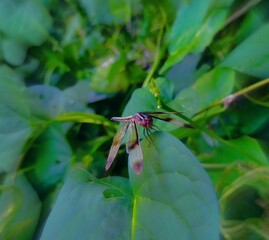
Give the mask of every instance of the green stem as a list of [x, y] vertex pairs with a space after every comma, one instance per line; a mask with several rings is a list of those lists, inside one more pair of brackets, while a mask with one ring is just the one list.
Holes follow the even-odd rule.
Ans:
[[165, 47], [162, 46], [162, 49], [161, 46], [161, 45], [163, 37], [164, 32], [164, 28], [166, 25], [167, 20], [166, 18], [166, 14], [161, 6], [159, 6], [160, 10], [160, 16], [161, 16], [163, 20], [160, 31], [158, 35], [156, 44], [156, 48], [153, 65], [152, 66], [142, 86], [142, 87], [146, 87], [149, 83], [159, 64], [162, 56], [163, 55], [162, 52], [164, 51]]
[[160, 31], [160, 33], [158, 35], [156, 47], [155, 57], [154, 58], [154, 62], [142, 86], [142, 87], [146, 87], [149, 83], [151, 79], [159, 64], [161, 58], [160, 49], [161, 42], [163, 34], [163, 27]]

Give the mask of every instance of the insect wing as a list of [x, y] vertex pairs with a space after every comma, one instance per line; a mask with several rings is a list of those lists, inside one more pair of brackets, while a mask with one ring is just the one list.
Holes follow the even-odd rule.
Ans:
[[127, 123], [121, 126], [120, 126], [113, 139], [113, 142], [111, 146], [107, 160], [107, 162], [105, 168], [107, 170], [109, 169], [115, 158], [120, 146], [123, 139], [129, 127], [129, 123]]
[[168, 114], [175, 114], [179, 112], [142, 112], [142, 114], [144, 114], [156, 119], [168, 122], [176, 125], [181, 127], [182, 126], [185, 124], [179, 120], [178, 119], [167, 116], [163, 116], [163, 115]]
[[132, 122], [130, 126], [128, 132], [128, 137], [126, 145], [126, 150], [129, 155], [129, 161], [132, 168], [135, 172], [136, 174], [140, 174], [142, 170], [143, 166], [143, 156], [141, 147], [140, 143], [139, 134], [137, 128], [137, 126], [135, 122]]

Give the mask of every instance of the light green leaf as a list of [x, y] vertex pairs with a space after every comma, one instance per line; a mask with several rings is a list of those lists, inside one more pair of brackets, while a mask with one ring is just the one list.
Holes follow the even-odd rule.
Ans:
[[182, 240], [187, 239], [198, 240], [202, 239], [213, 240], [219, 239], [219, 222], [217, 201], [211, 184], [207, 175], [197, 160], [185, 146], [175, 138], [167, 134], [159, 133], [151, 135], [153, 143], [149, 146], [147, 141], [142, 141], [142, 147], [144, 155], [144, 168], [141, 174], [137, 175], [130, 168], [130, 184], [127, 179], [116, 177], [107, 178], [102, 180], [91, 179], [85, 171], [77, 170], [69, 177], [60, 193], [57, 201], [44, 229], [41, 239], [75, 239], [78, 235], [80, 239], [138, 239], [152, 239], [156, 240], [173, 239], [179, 236]]
[[88, 103], [96, 102], [97, 101], [105, 98], [108, 96], [104, 95], [98, 94], [91, 90], [88, 81], [78, 81], [76, 84], [63, 90], [64, 97], [66, 98], [65, 106], [65, 110], [68, 112], [74, 112], [74, 111], [78, 112], [82, 112], [89, 111], [89, 109], [87, 106]]
[[232, 93], [234, 87], [235, 79], [235, 74], [233, 70], [226, 68], [222, 68], [218, 67], [205, 74], [196, 81], [192, 87], [194, 91], [198, 94], [199, 98], [200, 106], [202, 108], [206, 107], [213, 103], [222, 99], [228, 96]]
[[0, 29], [4, 34], [10, 38], [12, 38], [16, 41], [23, 43], [27, 45], [32, 45], [36, 46], [42, 44], [48, 36], [48, 30], [52, 24], [51, 18], [47, 10], [40, 1], [30, 0], [19, 1], [13, 0], [0, 0]]
[[16, 169], [20, 162], [24, 145], [30, 136], [32, 129], [30, 121], [30, 113], [29, 108], [27, 105], [25, 93], [25, 87], [20, 80], [20, 78], [10, 69], [6, 67], [2, 66], [0, 69], [0, 137], [3, 141], [0, 141], [0, 171], [10, 172], [16, 170]]
[[101, 115], [89, 113], [77, 112], [73, 112], [69, 113], [63, 114], [57, 117], [56, 120], [60, 122], [68, 122], [68, 121], [72, 122], [89, 123], [97, 124], [101, 124], [105, 126], [110, 126], [111, 128], [114, 124], [112, 122]]
[[202, 109], [207, 107], [215, 102], [219, 101], [227, 96], [232, 93], [234, 87], [235, 77], [234, 71], [230, 69], [218, 67], [200, 77], [193, 85], [191, 88], [187, 88], [180, 92], [172, 102], [171, 105], [174, 106], [181, 104], [183, 105], [184, 109], [186, 109], [186, 114], [188, 113], [191, 115], [197, 112]]
[[202, 51], [209, 45], [212, 40], [214, 36], [221, 28], [224, 25], [226, 17], [229, 11], [229, 7], [233, 1], [231, 0], [223, 2], [211, 0], [202, 1], [196, 0], [191, 0], [193, 1], [188, 1], [182, 4], [179, 8], [176, 19], [172, 27], [171, 31], [167, 37], [169, 53], [169, 57], [160, 71], [162, 73], [186, 56], [188, 54], [193, 53], [197, 53]]
[[27, 91], [29, 96], [28, 99], [28, 103], [30, 107], [32, 114], [36, 117], [43, 119], [47, 119], [54, 118], [64, 112], [64, 108], [66, 103], [66, 100], [62, 92], [62, 91], [57, 88], [52, 86], [42, 85], [36, 85], [28, 88]]
[[11, 186], [9, 181], [7, 181], [1, 186], [0, 193], [0, 238], [7, 240], [17, 239], [24, 240], [33, 239], [34, 234], [39, 220], [39, 216], [41, 211], [41, 205], [38, 197], [32, 187], [28, 182], [24, 175], [17, 175], [15, 183], [13, 186], [13, 180]]
[[224, 60], [221, 64], [221, 66], [228, 67], [240, 72], [246, 74], [259, 78], [267, 78], [269, 74], [269, 60], [268, 56], [269, 54], [268, 43], [267, 39], [269, 38], [269, 24], [267, 23], [259, 28], [258, 30], [249, 37], [230, 53]]
[[22, 64], [25, 58], [26, 54], [26, 49], [25, 45], [22, 44], [13, 40], [14, 39], [5, 39], [2, 41], [3, 55], [4, 59], [9, 63], [16, 66]]
[[139, 88], [141, 89], [136, 89], [133, 93], [130, 100], [128, 102], [123, 113], [123, 116], [126, 116], [133, 115], [138, 112], [147, 111], [156, 111], [157, 109], [157, 103], [155, 98], [151, 92], [146, 88]]

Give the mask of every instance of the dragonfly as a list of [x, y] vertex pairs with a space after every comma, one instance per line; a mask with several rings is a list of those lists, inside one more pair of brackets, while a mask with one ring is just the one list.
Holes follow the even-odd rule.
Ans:
[[130, 165], [136, 174], [140, 174], [143, 168], [143, 157], [138, 129], [138, 125], [142, 126], [149, 137], [150, 131], [156, 127], [153, 122], [153, 119], [156, 119], [175, 124], [175, 125], [182, 126], [182, 122], [174, 118], [164, 115], [180, 113], [178, 112], [139, 112], [133, 115], [125, 117], [112, 117], [111, 120], [123, 123], [119, 128], [114, 136], [107, 160], [106, 167], [105, 165], [106, 172], [110, 168], [116, 156], [125, 135], [127, 135], [126, 147], [126, 151], [129, 155], [129, 161]]

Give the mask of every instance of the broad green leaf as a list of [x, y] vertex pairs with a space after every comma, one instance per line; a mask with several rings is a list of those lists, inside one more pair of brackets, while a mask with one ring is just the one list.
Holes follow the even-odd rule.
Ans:
[[129, 0], [95, 0], [91, 1], [83, 0], [78, 1], [80, 2], [81, 6], [85, 9], [90, 20], [92, 24], [96, 25], [97, 24], [107, 24], [109, 25], [120, 24], [128, 23], [131, 17], [131, 1]]
[[134, 239], [138, 240], [147, 239], [172, 239], [176, 238], [198, 240], [202, 239], [213, 240], [218, 239], [219, 229], [218, 204], [211, 184], [207, 175], [197, 160], [187, 148], [175, 138], [168, 134], [161, 133], [152, 135], [152, 144], [149, 146], [147, 141], [142, 141], [142, 147], [144, 155], [144, 167], [141, 175], [136, 175], [130, 168], [130, 182], [125, 178], [113, 177], [100, 180], [92, 179], [86, 172], [79, 170], [74, 171], [69, 177], [63, 187], [45, 226], [41, 239], [73, 239], [79, 236], [81, 240], [86, 239]]
[[69, 169], [71, 165], [72, 152], [69, 146], [62, 130], [55, 124], [49, 127], [35, 142], [26, 157], [24, 161], [26, 165], [30, 167], [34, 166], [33, 170], [27, 171], [27, 177], [31, 179], [32, 184], [39, 192], [43, 192], [54, 186], [62, 180]]
[[234, 87], [235, 77], [234, 71], [227, 68], [218, 67], [200, 77], [192, 86], [181, 91], [171, 103], [172, 106], [176, 106], [180, 104], [186, 109], [186, 113], [191, 115], [195, 113], [200, 110], [209, 106], [215, 102], [219, 101], [227, 96], [232, 93]]
[[14, 40], [27, 45], [35, 45], [33, 46], [41, 45], [45, 41], [48, 36], [48, 29], [50, 28], [52, 21], [50, 16], [47, 10], [40, 1], [30, 0], [19, 1], [13, 0], [0, 0], [0, 31], [10, 38], [13, 38]]
[[182, 239], [204, 239], [213, 240], [218, 239], [219, 231], [218, 206], [214, 191], [209, 179], [206, 173], [199, 163], [195, 156], [179, 141], [175, 138], [165, 133], [157, 133], [152, 136], [152, 144], [148, 147], [147, 141], [143, 141], [144, 165], [144, 169], [139, 177], [130, 170], [130, 179], [134, 194], [134, 200], [132, 226], [132, 239], [172, 239], [179, 237]]
[[181, 90], [191, 85], [197, 78], [197, 76], [201, 75], [201, 70], [204, 71], [208, 71], [208, 69], [205, 70], [206, 67], [202, 67], [199, 71], [196, 70], [198, 62], [199, 62], [201, 58], [201, 54], [191, 54], [187, 56], [179, 63], [173, 65], [166, 74], [166, 78], [167, 78], [173, 82], [175, 90], [175, 93], [177, 93]]
[[0, 142], [0, 171], [8, 172], [15, 171], [20, 162], [24, 145], [31, 135], [32, 129], [30, 121], [30, 112], [26, 102], [25, 87], [16, 73], [12, 70], [4, 66], [0, 67], [0, 138], [2, 139]]
[[269, 24], [267, 23], [262, 26], [254, 33], [243, 42], [230, 53], [224, 60], [221, 64], [221, 66], [228, 67], [240, 72], [246, 74], [259, 78], [267, 78], [269, 74], [269, 63], [268, 56], [269, 52], [267, 39], [269, 38]]
[[87, 108], [87, 104], [89, 103], [93, 103], [104, 99], [108, 97], [107, 96], [106, 94], [98, 94], [91, 89], [90, 90], [89, 82], [87, 81], [78, 81], [74, 86], [67, 88], [63, 91], [64, 96], [66, 99], [65, 106], [65, 110], [68, 112], [78, 112], [78, 111], [82, 112], [89, 111], [89, 108]]
[[33, 239], [36, 227], [38, 223], [41, 210], [41, 204], [37, 195], [30, 184], [28, 182], [24, 175], [18, 175], [15, 182], [11, 181], [7, 181], [1, 186], [0, 193], [1, 191], [0, 200], [0, 239], [11, 240], [15, 239], [26, 240]]
[[235, 75], [234, 71], [227, 68], [220, 68], [218, 67], [205, 74], [196, 81], [192, 87], [194, 91], [198, 94], [199, 98], [200, 106], [202, 108], [204, 108], [226, 97], [232, 93], [234, 86], [235, 79]]
[[201, 1], [197, 0], [185, 1], [187, 2], [182, 3], [178, 10], [177, 17], [174, 23], [170, 32], [167, 37], [169, 53], [168, 59], [163, 66], [160, 71], [162, 73], [164, 72], [173, 65], [178, 62], [182, 59], [188, 54], [201, 52], [209, 45], [212, 40], [214, 36], [221, 28], [224, 25], [226, 17], [229, 11], [229, 7], [233, 1], [230, 0], [223, 2], [212, 0]]
[[186, 88], [179, 92], [179, 93], [175, 98], [172, 102], [171, 100], [170, 106], [175, 109], [177, 108], [177, 106], [181, 105], [184, 110], [184, 114], [188, 116], [191, 116], [199, 110], [201, 102], [200, 97], [196, 91], [190, 87], [188, 88]]
[[[225, 27], [214, 40], [210, 46], [210, 52], [212, 52], [215, 57], [214, 62], [219, 62], [223, 60], [234, 48], [247, 38], [265, 23], [267, 22], [267, 9], [269, 6], [267, 1], [255, 1], [251, 2], [243, 1], [236, 7], [236, 9], [231, 10], [233, 11], [230, 15], [226, 22], [226, 26]], [[242, 17], [237, 20], [238, 15], [242, 13]]]
[[16, 66], [22, 64], [25, 58], [26, 54], [26, 49], [25, 45], [15, 41], [13, 39], [9, 39], [7, 38], [2, 41], [3, 56], [6, 61], [11, 64]]
[[58, 240], [63, 239], [67, 240], [76, 239], [79, 235], [79, 239], [112, 239], [129, 239], [130, 235], [131, 227], [132, 199], [131, 190], [127, 179], [114, 177], [102, 180], [91, 180], [89, 174], [81, 170], [75, 170], [69, 177], [65, 183], [44, 228], [41, 240], [53, 239]]
[[36, 85], [28, 88], [28, 95], [29, 93], [28, 103], [30, 107], [32, 114], [33, 115], [38, 118], [45, 119], [52, 119], [64, 112], [65, 105], [67, 100], [65, 98], [62, 92], [62, 91], [55, 87], [44, 85]]
[[127, 116], [132, 115], [138, 112], [147, 111], [156, 111], [157, 109], [157, 103], [155, 98], [151, 92], [146, 88], [139, 88], [141, 89], [136, 89], [133, 93], [124, 110], [123, 115], [123, 116]]

